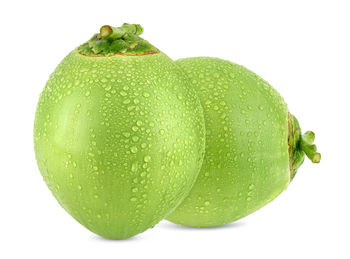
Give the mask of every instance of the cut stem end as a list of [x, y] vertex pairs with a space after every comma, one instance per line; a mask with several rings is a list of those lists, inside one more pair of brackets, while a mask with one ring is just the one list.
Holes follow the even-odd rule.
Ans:
[[321, 159], [321, 154], [319, 153], [315, 153], [312, 158], [311, 161], [314, 163], [319, 163]]
[[100, 34], [101, 38], [106, 38], [110, 35], [111, 35], [113, 31], [111, 26], [107, 25], [105, 25], [101, 27], [100, 30]]

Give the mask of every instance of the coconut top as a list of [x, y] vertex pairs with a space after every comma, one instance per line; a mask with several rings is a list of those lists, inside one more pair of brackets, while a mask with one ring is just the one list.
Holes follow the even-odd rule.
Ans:
[[78, 50], [80, 54], [88, 56], [109, 56], [118, 54], [123, 55], [141, 55], [154, 54], [160, 51], [152, 45], [150, 43], [139, 36], [143, 33], [143, 29], [141, 25], [137, 24], [131, 24], [125, 23], [120, 27], [114, 27], [107, 25], [102, 26], [100, 29], [100, 33], [95, 34], [92, 38], [85, 43], [79, 46]]

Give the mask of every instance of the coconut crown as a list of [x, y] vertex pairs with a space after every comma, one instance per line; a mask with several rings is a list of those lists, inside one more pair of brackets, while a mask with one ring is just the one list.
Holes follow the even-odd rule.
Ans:
[[308, 131], [301, 135], [301, 129], [298, 121], [295, 116], [289, 113], [288, 116], [288, 129], [289, 133], [288, 138], [289, 153], [290, 161], [290, 179], [292, 180], [297, 172], [298, 168], [302, 165], [304, 161], [305, 155], [310, 159], [312, 163], [319, 163], [321, 159], [321, 154], [317, 151], [317, 147], [313, 143], [315, 139], [315, 133], [311, 131]]
[[131, 24], [125, 23], [119, 27], [114, 27], [107, 25], [102, 26], [99, 33], [94, 34], [94, 36], [85, 43], [79, 46], [78, 49], [79, 53], [86, 56], [109, 56], [118, 54], [123, 55], [141, 55], [154, 54], [160, 51], [152, 45], [147, 41], [140, 37], [144, 30], [141, 25], [137, 24]]

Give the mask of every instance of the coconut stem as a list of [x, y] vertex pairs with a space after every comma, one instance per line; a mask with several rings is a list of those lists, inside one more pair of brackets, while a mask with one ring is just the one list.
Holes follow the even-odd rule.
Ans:
[[319, 163], [321, 159], [321, 154], [317, 152], [317, 147], [313, 143], [315, 139], [315, 135], [313, 131], [308, 131], [301, 135], [301, 129], [297, 119], [293, 115], [289, 113], [288, 117], [289, 123], [289, 131], [288, 142], [289, 148], [290, 166], [291, 180], [293, 179], [299, 167], [303, 164], [305, 155], [314, 163]]
[[108, 25], [105, 25], [101, 27], [100, 30], [100, 34], [101, 38], [108, 38], [113, 32], [113, 31], [112, 27]]
[[319, 163], [321, 159], [321, 154], [317, 152], [317, 148], [315, 144], [313, 144], [315, 137], [315, 136], [314, 132], [310, 131], [306, 131], [302, 136], [300, 140], [300, 146], [301, 148], [309, 159], [314, 163]]
[[129, 35], [141, 35], [143, 32], [143, 28], [141, 25], [137, 24], [129, 24], [125, 23], [120, 27], [114, 27], [107, 25], [102, 26], [100, 29], [100, 34], [101, 38], [106, 39], [118, 39], [125, 38]]
[[160, 51], [152, 45], [150, 43], [139, 36], [143, 33], [143, 29], [141, 25], [137, 24], [131, 24], [125, 23], [119, 27], [113, 27], [109, 25], [105, 25], [100, 28], [100, 33], [93, 36], [90, 40], [83, 44], [79, 46], [78, 51], [82, 54], [88, 56], [108, 56], [117, 54], [128, 55], [139, 55], [154, 54]]

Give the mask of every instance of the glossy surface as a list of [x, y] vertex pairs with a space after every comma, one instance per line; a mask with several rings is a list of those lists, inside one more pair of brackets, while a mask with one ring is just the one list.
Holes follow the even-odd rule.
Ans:
[[193, 86], [199, 95], [204, 112], [206, 127], [206, 151], [202, 169], [194, 186], [189, 195], [184, 201], [167, 219], [175, 223], [187, 226], [200, 227], [207, 227], [218, 226], [232, 222], [255, 211], [275, 198], [288, 186], [290, 179], [288, 145], [288, 109], [282, 98], [270, 85], [255, 74], [243, 67], [230, 62], [214, 58], [187, 58], [175, 62], [186, 72]]
[[59, 203], [78, 221], [93, 232], [110, 239], [123, 239], [144, 231], [157, 223], [179, 204], [188, 193], [196, 178], [203, 158], [205, 129], [202, 109], [193, 89], [189, 88], [183, 74], [170, 58], [162, 53], [139, 56], [129, 56], [117, 55], [109, 57], [92, 57], [82, 56], [75, 49], [64, 59], [51, 76], [40, 98], [36, 113], [34, 135], [35, 151], [39, 168], [48, 186]]

